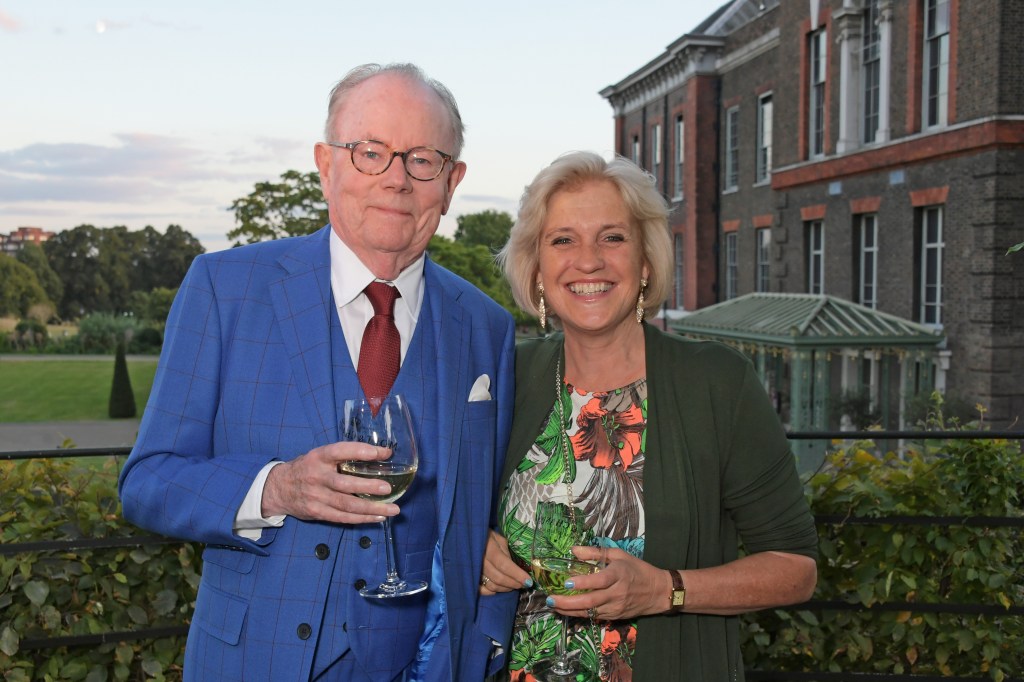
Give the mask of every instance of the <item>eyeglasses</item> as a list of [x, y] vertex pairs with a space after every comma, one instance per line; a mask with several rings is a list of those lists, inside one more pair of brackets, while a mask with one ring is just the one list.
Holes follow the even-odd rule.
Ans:
[[430, 181], [439, 176], [447, 163], [453, 161], [453, 156], [436, 149], [424, 146], [414, 147], [404, 152], [396, 151], [386, 144], [373, 140], [365, 140], [346, 143], [325, 142], [330, 147], [349, 149], [353, 165], [359, 172], [369, 175], [378, 175], [387, 171], [396, 155], [401, 157], [406, 171], [411, 178], [421, 181]]

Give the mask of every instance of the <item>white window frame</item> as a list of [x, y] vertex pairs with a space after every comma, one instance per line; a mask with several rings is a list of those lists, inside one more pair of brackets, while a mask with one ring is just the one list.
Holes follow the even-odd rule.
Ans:
[[684, 181], [683, 176], [685, 156], [685, 123], [682, 115], [678, 115], [675, 120], [674, 190], [674, 198], [678, 199], [682, 199], [684, 191], [683, 185]]
[[641, 148], [639, 136], [634, 135], [632, 145], [632, 159], [635, 164], [642, 167]]
[[770, 263], [771, 229], [767, 228], [757, 228], [755, 232], [756, 238], [756, 267], [755, 288], [757, 292], [770, 292]]
[[920, 278], [919, 289], [920, 305], [919, 315], [921, 323], [941, 327], [942, 323], [943, 288], [944, 220], [944, 205], [923, 207], [921, 214], [921, 231]]
[[878, 288], [877, 284], [878, 262], [878, 235], [877, 214], [869, 213], [858, 216], [859, 226], [858, 277], [858, 302], [862, 305], [873, 309], [877, 308], [877, 302]]
[[881, 79], [883, 65], [881, 33], [879, 22], [879, 0], [867, 0], [863, 11], [861, 57], [861, 95], [860, 138], [865, 145], [876, 142], [881, 123], [880, 115]]
[[660, 186], [661, 179], [660, 174], [662, 159], [662, 127], [660, 123], [652, 126], [651, 137], [651, 172]]
[[825, 294], [825, 289], [824, 277], [825, 273], [825, 240], [824, 223], [821, 219], [807, 222], [808, 273], [807, 282], [808, 294]]
[[767, 181], [771, 175], [772, 161], [773, 115], [773, 106], [772, 93], [761, 94], [758, 100], [757, 117], [757, 129], [755, 169], [755, 183], [761, 183]]
[[675, 305], [677, 309], [684, 309], [685, 264], [684, 257], [684, 238], [682, 234], [676, 233], [673, 238], [674, 256], [674, 291]]
[[736, 298], [738, 286], [738, 232], [729, 232], [725, 234], [725, 300]]
[[825, 147], [824, 131], [825, 119], [825, 94], [828, 66], [827, 31], [823, 28], [810, 34], [809, 41], [809, 67], [808, 72], [810, 80], [809, 86], [808, 117], [808, 153], [811, 158], [823, 156]]
[[924, 128], [940, 127], [948, 125], [949, 81], [949, 50], [950, 0], [924, 0], [924, 34], [922, 84], [922, 123]]
[[724, 183], [726, 191], [738, 189], [739, 177], [739, 106], [734, 106], [726, 110], [726, 129], [725, 168], [725, 179]]

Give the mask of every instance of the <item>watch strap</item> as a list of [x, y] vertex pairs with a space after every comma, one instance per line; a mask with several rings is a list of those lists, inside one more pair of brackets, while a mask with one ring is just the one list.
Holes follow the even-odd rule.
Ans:
[[668, 610], [669, 613], [677, 613], [682, 612], [685, 602], [685, 588], [683, 579], [679, 571], [675, 570], [669, 570], [672, 582], [672, 591], [670, 594], [670, 606]]

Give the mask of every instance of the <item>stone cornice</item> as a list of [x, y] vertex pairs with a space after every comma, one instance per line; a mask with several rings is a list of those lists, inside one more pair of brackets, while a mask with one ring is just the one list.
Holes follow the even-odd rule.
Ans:
[[610, 102], [616, 116], [631, 112], [677, 88], [694, 75], [714, 74], [716, 66], [716, 59], [724, 44], [724, 39], [712, 36], [684, 35], [672, 44], [658, 57], [617, 84], [605, 88], [598, 93]]

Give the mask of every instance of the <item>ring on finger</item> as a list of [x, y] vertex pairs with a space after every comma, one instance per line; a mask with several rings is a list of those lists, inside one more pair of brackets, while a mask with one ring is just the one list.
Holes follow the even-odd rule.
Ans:
[[592, 620], [596, 620], [598, 617], [598, 612], [596, 607], [592, 607], [587, 609], [587, 613], [588, 617]]
[[487, 586], [491, 581], [486, 575], [482, 575], [480, 582], [480, 586], [483, 587], [487, 587]]

